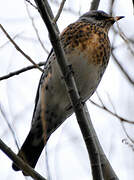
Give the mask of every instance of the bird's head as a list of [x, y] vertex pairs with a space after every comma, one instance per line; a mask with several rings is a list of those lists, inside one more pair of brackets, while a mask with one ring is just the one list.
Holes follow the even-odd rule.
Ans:
[[109, 28], [117, 21], [125, 17], [123, 16], [119, 16], [113, 17], [103, 11], [99, 10], [94, 10], [90, 11], [84, 14], [80, 17], [78, 21], [84, 21], [88, 22], [92, 24], [95, 24], [101, 27], [107, 29], [105, 30], [109, 30]]

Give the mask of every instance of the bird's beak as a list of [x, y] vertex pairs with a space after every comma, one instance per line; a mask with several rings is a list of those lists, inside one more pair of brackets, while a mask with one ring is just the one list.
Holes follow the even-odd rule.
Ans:
[[115, 18], [114, 16], [114, 21], [117, 21], [125, 17], [126, 16], [116, 16]]

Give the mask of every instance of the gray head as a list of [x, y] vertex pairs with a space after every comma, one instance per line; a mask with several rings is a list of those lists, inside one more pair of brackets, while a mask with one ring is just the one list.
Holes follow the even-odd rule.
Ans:
[[119, 16], [113, 17], [109, 15], [103, 11], [99, 10], [94, 10], [90, 11], [82, 15], [78, 20], [79, 21], [83, 21], [88, 22], [94, 24], [96, 24], [102, 27], [106, 27], [104, 28], [109, 29], [111, 26], [112, 25], [117, 21], [125, 17], [123, 16]]

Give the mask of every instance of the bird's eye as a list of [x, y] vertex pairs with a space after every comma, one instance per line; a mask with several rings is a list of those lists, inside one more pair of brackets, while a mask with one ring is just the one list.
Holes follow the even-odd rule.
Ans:
[[98, 16], [94, 16], [96, 20], [105, 20], [109, 17], [101, 15], [96, 15]]

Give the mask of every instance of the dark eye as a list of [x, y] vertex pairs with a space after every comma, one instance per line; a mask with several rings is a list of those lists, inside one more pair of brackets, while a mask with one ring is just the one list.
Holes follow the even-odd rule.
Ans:
[[100, 20], [105, 20], [109, 17], [105, 16], [99, 15], [95, 17], [97, 18], [95, 19]]
[[109, 18], [109, 16], [105, 13], [103, 11], [99, 11], [99, 12], [92, 14], [92, 17], [96, 19], [97, 20], [105, 20]]

